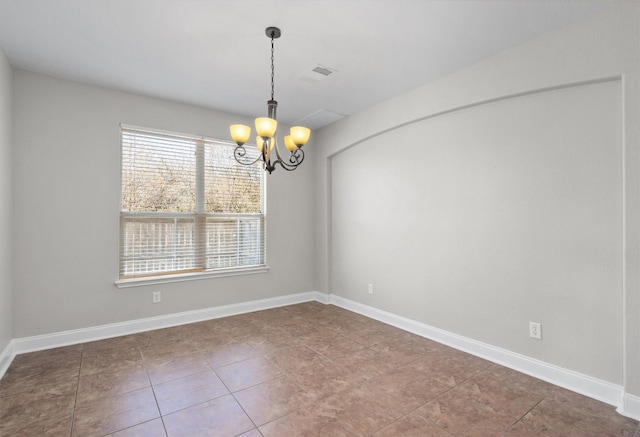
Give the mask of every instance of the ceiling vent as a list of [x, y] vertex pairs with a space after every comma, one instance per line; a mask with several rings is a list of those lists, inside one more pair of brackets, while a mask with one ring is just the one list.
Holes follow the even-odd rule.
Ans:
[[318, 66], [312, 70], [312, 72], [320, 74], [324, 76], [328, 76], [332, 74], [333, 72], [333, 71], [324, 67]]
[[301, 77], [302, 80], [307, 82], [314, 83], [323, 80], [337, 72], [336, 70], [326, 67], [317, 65], [311, 69], [307, 72]]

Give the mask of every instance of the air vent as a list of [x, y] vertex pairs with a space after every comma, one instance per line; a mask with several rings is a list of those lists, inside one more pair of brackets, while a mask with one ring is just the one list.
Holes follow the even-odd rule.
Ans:
[[337, 72], [336, 70], [326, 67], [317, 65], [311, 69], [301, 77], [301, 80], [308, 82], [313, 83], [323, 80]]
[[318, 66], [311, 71], [326, 76], [332, 75], [333, 71], [324, 67]]

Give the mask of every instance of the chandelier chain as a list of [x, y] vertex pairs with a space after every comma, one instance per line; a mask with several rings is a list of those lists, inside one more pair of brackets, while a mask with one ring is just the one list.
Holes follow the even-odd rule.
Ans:
[[274, 38], [272, 33], [271, 42], [271, 100], [274, 100]]

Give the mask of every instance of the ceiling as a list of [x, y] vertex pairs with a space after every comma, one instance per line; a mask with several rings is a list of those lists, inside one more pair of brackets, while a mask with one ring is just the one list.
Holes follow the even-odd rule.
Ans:
[[[275, 41], [275, 99], [279, 101], [278, 119], [288, 124], [302, 124], [317, 128], [472, 64], [610, 6], [607, 1], [513, 0], [99, 0], [0, 0], [0, 47], [14, 67], [78, 81], [250, 116], [266, 115], [266, 102], [270, 97], [270, 41], [265, 35], [266, 26], [278, 26], [283, 35]], [[322, 80], [311, 79], [310, 71], [318, 65], [336, 71]]]

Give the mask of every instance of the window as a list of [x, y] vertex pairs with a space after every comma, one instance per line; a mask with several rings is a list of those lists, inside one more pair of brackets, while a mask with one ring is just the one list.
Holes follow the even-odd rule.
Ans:
[[[241, 273], [255, 267], [265, 267], [265, 176], [260, 165], [246, 166], [237, 163], [234, 157], [235, 144], [213, 139], [132, 127], [122, 125], [121, 130], [122, 152], [122, 204], [120, 216], [120, 251], [119, 276], [120, 280], [200, 273]], [[247, 148], [248, 153], [258, 153], [256, 148]]]

